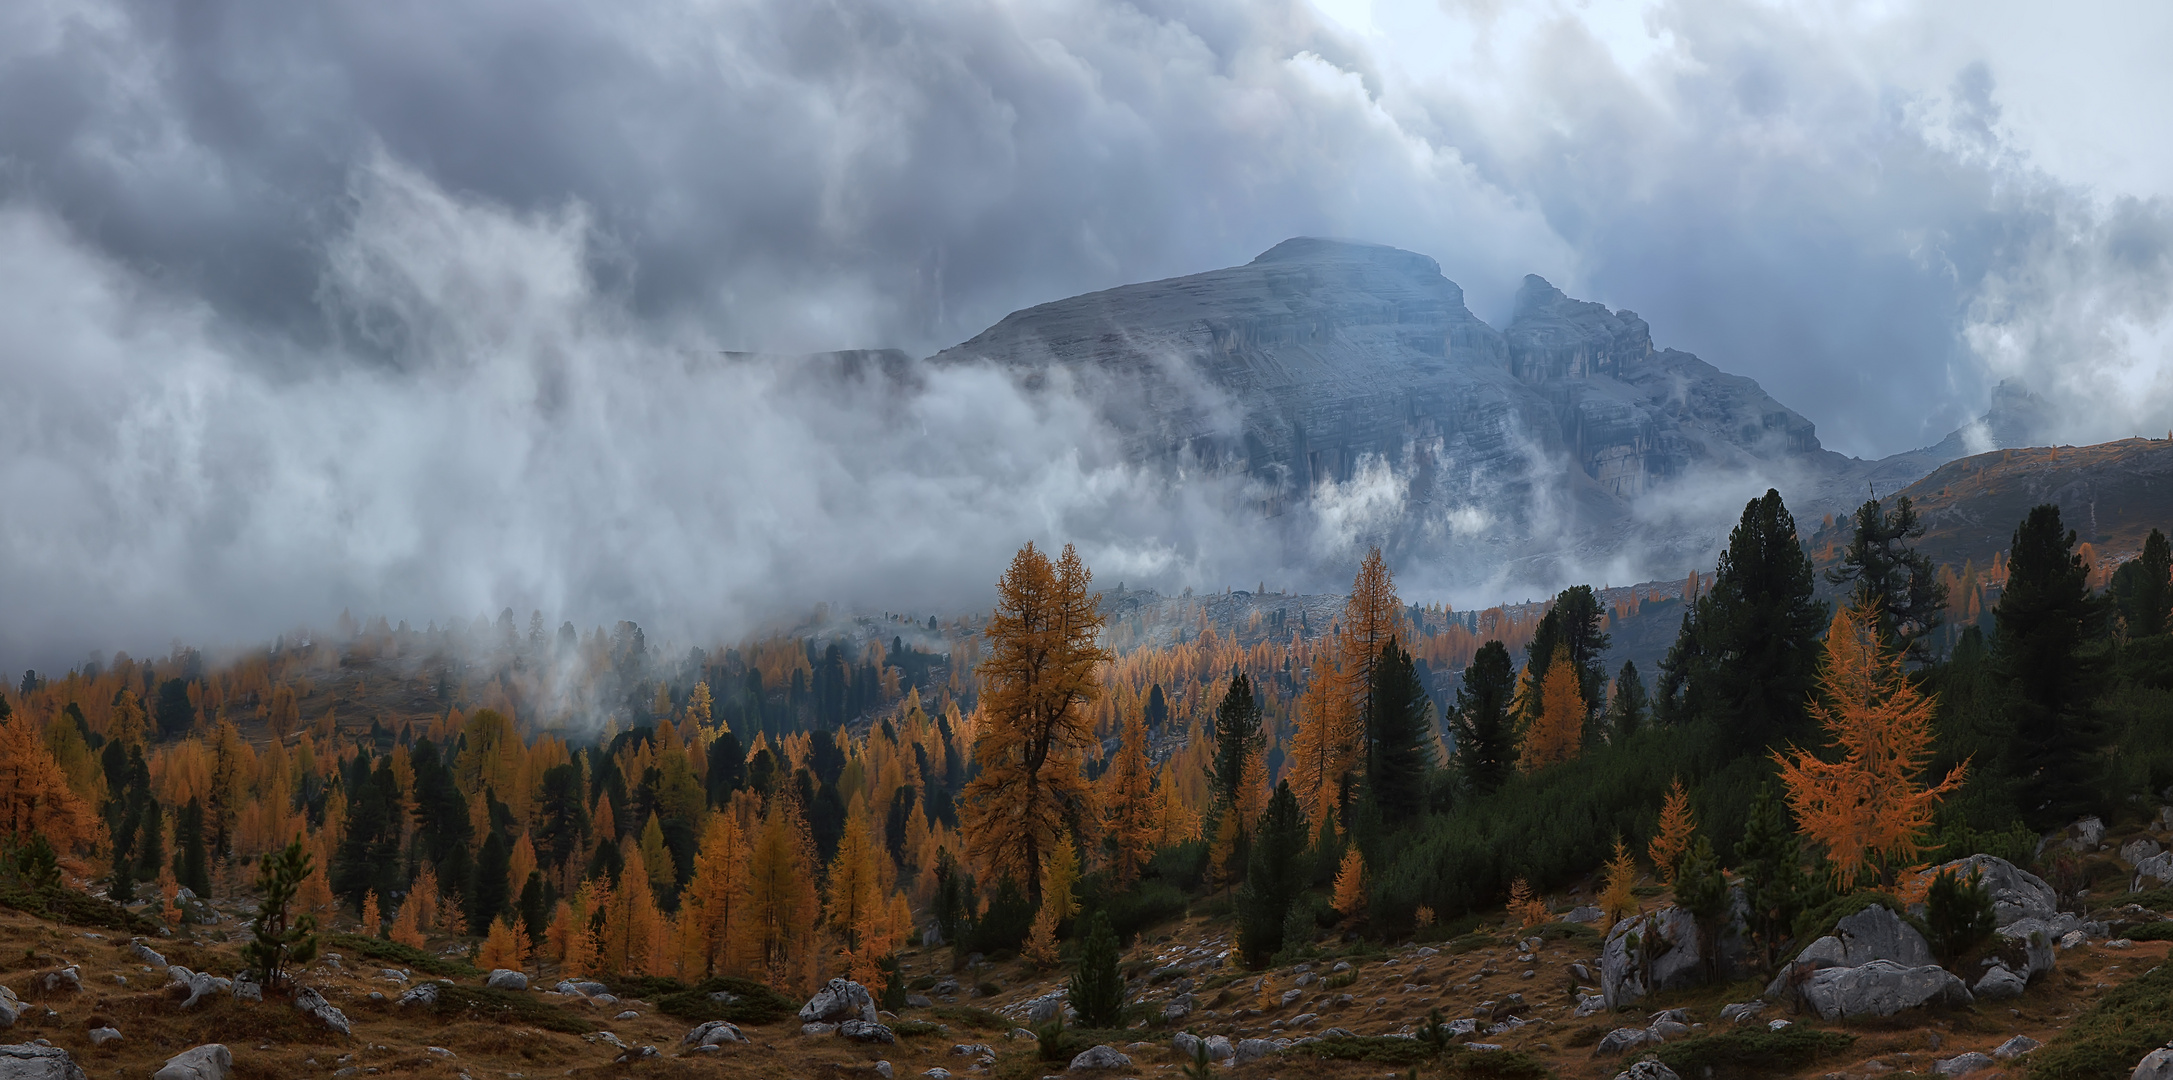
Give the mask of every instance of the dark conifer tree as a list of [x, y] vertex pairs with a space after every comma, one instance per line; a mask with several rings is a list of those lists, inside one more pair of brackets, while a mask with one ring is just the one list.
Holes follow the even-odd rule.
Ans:
[[2165, 633], [2173, 616], [2173, 548], [2160, 530], [2154, 528], [2146, 540], [2139, 558], [2124, 563], [2114, 572], [2107, 591], [2124, 623], [2130, 639], [2154, 636]]
[[536, 838], [539, 859], [554, 870], [561, 869], [582, 847], [589, 829], [588, 814], [578, 764], [568, 763], [547, 768], [541, 777], [541, 792], [536, 811]]
[[1456, 765], [1471, 789], [1481, 794], [1491, 793], [1507, 780], [1515, 763], [1515, 733], [1509, 712], [1514, 689], [1515, 673], [1506, 647], [1498, 640], [1488, 642], [1477, 651], [1470, 666], [1466, 668], [1458, 695], [1454, 722]]
[[176, 843], [181, 849], [176, 855], [176, 879], [181, 886], [189, 889], [198, 898], [207, 900], [211, 897], [203, 809], [199, 799], [192, 797], [179, 816], [176, 831]]
[[546, 931], [555, 902], [541, 871], [531, 871], [521, 891], [518, 906], [523, 928], [527, 934], [532, 947], [541, 948], [544, 944]]
[[1091, 918], [1079, 955], [1078, 965], [1070, 981], [1068, 1000], [1079, 1012], [1081, 1022], [1087, 1027], [1113, 1029], [1124, 1026], [1125, 983], [1120, 970], [1121, 955], [1118, 942], [1105, 913], [1097, 911]]
[[1283, 928], [1292, 904], [1305, 883], [1305, 869], [1301, 864], [1308, 840], [1305, 818], [1287, 781], [1278, 784], [1256, 828], [1248, 862], [1247, 876], [1238, 896], [1240, 949], [1247, 963], [1256, 967], [1266, 963], [1283, 945]]
[[1719, 562], [1713, 587], [1698, 599], [1664, 668], [1663, 692], [1681, 695], [1679, 713], [1716, 733], [1723, 756], [1734, 757], [1810, 737], [1807, 704], [1814, 688], [1820, 652], [1818, 641], [1827, 620], [1827, 606], [1814, 598], [1813, 568], [1798, 539], [1796, 526], [1777, 491], [1770, 489], [1763, 498], [1750, 500]]
[[711, 807], [722, 807], [728, 802], [732, 793], [745, 783], [746, 759], [744, 747], [734, 732], [728, 728], [719, 733], [708, 748], [708, 766], [705, 780], [706, 796]]
[[[1604, 632], [1604, 614], [1590, 585], [1578, 585], [1561, 591], [1540, 622], [1528, 648], [1525, 669], [1527, 685], [1535, 688], [1543, 684], [1557, 644], [1567, 647], [1571, 663], [1576, 666], [1588, 711], [1596, 711], [1604, 700], [1606, 680], [1599, 656], [1611, 646], [1610, 636]], [[1534, 699], [1521, 703], [1521, 712], [1528, 718], [1536, 716], [1540, 707], [1534, 690]]]
[[348, 804], [347, 822], [331, 874], [331, 889], [346, 903], [359, 911], [368, 892], [376, 891], [384, 903], [405, 883], [399, 848], [402, 830], [398, 817], [402, 800], [388, 759], [384, 759], [354, 793]]
[[472, 889], [472, 900], [466, 913], [470, 932], [478, 935], [487, 933], [491, 923], [507, 910], [509, 897], [510, 850], [501, 832], [492, 829], [482, 845], [475, 864], [475, 883]]
[[1165, 728], [1169, 720], [1170, 710], [1162, 687], [1158, 682], [1151, 686], [1144, 710], [1143, 719], [1151, 732], [1160, 732]]
[[1847, 602], [1861, 606], [1877, 605], [1877, 630], [1887, 647], [1901, 650], [1908, 659], [1921, 663], [1928, 661], [1927, 637], [1942, 624], [1947, 591], [1929, 557], [1914, 549], [1909, 543], [1925, 531], [1909, 499], [1900, 495], [1888, 512], [1877, 498], [1864, 502], [1853, 515], [1853, 533], [1840, 565], [1825, 572], [1828, 583], [1848, 587]]
[[1608, 726], [1617, 740], [1624, 739], [1635, 734], [1643, 725], [1649, 711], [1645, 686], [1633, 661], [1625, 661], [1616, 677], [1613, 696], [1607, 711]]
[[2063, 528], [2058, 505], [2046, 504], [2033, 508], [2015, 532], [2009, 556], [2007, 583], [1995, 608], [1996, 669], [2009, 691], [2009, 708], [2014, 718], [2013, 771], [2020, 780], [2019, 803], [2025, 821], [2039, 832], [2063, 825], [2098, 803], [2100, 773], [2098, 754], [2104, 736], [2095, 701], [2103, 660], [2090, 641], [2100, 628], [2102, 607], [2087, 587], [2089, 568], [2075, 551], [2076, 533]]
[[1416, 820], [1425, 807], [1429, 772], [1433, 766], [1433, 706], [1420, 682], [1410, 654], [1392, 637], [1383, 647], [1379, 661], [1374, 665], [1372, 691], [1369, 697], [1373, 712], [1366, 725], [1368, 748], [1366, 790], [1384, 826], [1393, 830]]
[[1234, 673], [1225, 694], [1218, 705], [1214, 717], [1215, 747], [1209, 770], [1211, 804], [1217, 814], [1236, 803], [1247, 781], [1246, 772], [1252, 765], [1252, 755], [1264, 745], [1264, 737], [1261, 728], [1262, 710], [1253, 693], [1249, 679], [1242, 673]]

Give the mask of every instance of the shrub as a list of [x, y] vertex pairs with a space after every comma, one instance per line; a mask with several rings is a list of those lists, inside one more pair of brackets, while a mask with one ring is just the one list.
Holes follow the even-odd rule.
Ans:
[[2046, 1046], [2032, 1053], [2025, 1060], [2031, 1077], [2050, 1080], [2124, 1080], [2142, 1056], [2173, 1039], [2173, 965], [2160, 965], [2139, 977], [2105, 992], [2095, 1003]]
[[315, 956], [318, 946], [315, 917], [305, 912], [289, 922], [288, 909], [302, 881], [311, 872], [313, 859], [298, 836], [285, 849], [260, 859], [257, 886], [260, 897], [258, 912], [252, 926], [253, 938], [242, 950], [243, 961], [255, 971], [259, 984], [272, 989], [285, 984], [287, 965], [306, 966]]
[[1005, 1017], [988, 1010], [968, 1006], [950, 1005], [939, 1005], [927, 1010], [928, 1014], [938, 1020], [975, 1030], [988, 1031], [1007, 1031], [1012, 1025]]
[[1187, 909], [1186, 895], [1176, 886], [1164, 881], [1142, 880], [1131, 890], [1109, 898], [1102, 909], [1119, 941], [1129, 940], [1159, 924], [1183, 918]]
[[1092, 918], [1090, 928], [1082, 945], [1077, 968], [1070, 981], [1068, 997], [1083, 1022], [1093, 1027], [1122, 1027], [1125, 987], [1119, 968], [1119, 951], [1117, 941], [1106, 917], [1098, 913]]
[[660, 1012], [691, 1023], [723, 1020], [738, 1024], [759, 1025], [773, 1023], [796, 1015], [798, 1004], [777, 991], [759, 982], [733, 976], [716, 976], [681, 991], [664, 994], [654, 999]]
[[444, 957], [388, 940], [355, 934], [333, 933], [324, 936], [325, 944], [344, 952], [383, 962], [387, 966], [400, 966], [447, 978], [468, 978], [483, 975], [482, 971], [464, 960], [453, 957]]
[[1966, 880], [1957, 880], [1952, 870], [1942, 870], [1933, 880], [1927, 893], [1925, 919], [1930, 947], [1943, 962], [1950, 962], [1990, 937], [1994, 929], [1994, 912], [1989, 887], [1982, 880], [1981, 872], [1973, 871]]
[[466, 1019], [478, 1019], [501, 1024], [516, 1023], [572, 1035], [584, 1035], [595, 1031], [594, 1026], [559, 1006], [548, 1004], [533, 995], [471, 986], [441, 985], [434, 1009], [441, 1017], [457, 1016]]
[[1004, 878], [989, 897], [986, 909], [970, 929], [961, 932], [969, 950], [992, 955], [1001, 952], [1015, 952], [1025, 940], [1038, 910], [1032, 900], [1015, 882]]
[[1660, 1062], [1681, 1075], [1727, 1080], [1759, 1078], [1799, 1071], [1824, 1056], [1844, 1050], [1856, 1041], [1854, 1036], [1795, 1025], [1779, 1030], [1740, 1030], [1692, 1038], [1659, 1047], [1656, 1055]]

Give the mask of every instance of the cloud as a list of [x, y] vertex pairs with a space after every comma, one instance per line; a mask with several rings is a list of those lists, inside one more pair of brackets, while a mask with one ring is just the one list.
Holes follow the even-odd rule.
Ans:
[[[421, 617], [514, 607], [729, 627], [815, 599], [958, 606], [1023, 538], [1077, 538], [1103, 576], [1209, 584], [1269, 576], [1293, 537], [1357, 535], [1395, 488], [1363, 485], [1326, 504], [1346, 523], [1243, 524], [1244, 491], [1137, 472], [1081, 399], [970, 369], [845, 378], [718, 354], [893, 346], [918, 356], [967, 338], [1013, 309], [1079, 292], [1237, 263], [1294, 234], [1357, 236], [1431, 254], [1498, 326], [1524, 272], [1648, 318], [1658, 339], [1760, 380], [1842, 450], [1872, 455], [1929, 443], [1981, 410], [1994, 381], [2018, 375], [2050, 399], [2070, 440], [2155, 431], [2167, 414], [2169, 182], [2146, 132], [2166, 81], [2141, 45], [2168, 29], [2162, 5], [2057, 20], [2030, 6], [1667, 4], [1335, 4], [1331, 18], [1299, 0], [800, 0], [465, 3], [55, 0], [0, 8], [0, 397], [5, 397], [0, 653], [193, 635], [258, 636], [350, 606]], [[1438, 529], [1485, 561], [1471, 512], [1443, 506]], [[1654, 520], [1740, 499], [1680, 494]]]

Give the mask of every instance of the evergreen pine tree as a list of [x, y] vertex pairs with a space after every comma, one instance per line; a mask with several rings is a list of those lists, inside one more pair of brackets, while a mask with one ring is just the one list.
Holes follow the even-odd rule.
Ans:
[[2014, 717], [2011, 767], [2020, 780], [2019, 800], [2026, 823], [2041, 832], [2066, 824], [2098, 802], [2099, 769], [2097, 753], [2104, 737], [2095, 702], [2102, 662], [2090, 640], [2099, 627], [2101, 608], [2087, 586], [2089, 568], [2075, 552], [2076, 534], [2063, 528], [2058, 505], [2046, 504], [2033, 508], [2015, 532], [2008, 559], [2008, 581], [1995, 609], [1997, 671], [2009, 690], [2009, 708]]
[[1098, 911], [1091, 917], [1089, 929], [1081, 946], [1078, 963], [1068, 989], [1068, 1002], [1078, 1011], [1082, 1025], [1094, 1028], [1122, 1028], [1125, 986], [1120, 970], [1119, 944], [1105, 914]]
[[176, 841], [181, 849], [176, 856], [175, 876], [181, 886], [189, 889], [200, 899], [209, 899], [210, 891], [203, 809], [199, 799], [192, 797], [181, 813], [176, 827]]
[[1458, 695], [1454, 725], [1457, 765], [1469, 787], [1481, 794], [1493, 793], [1512, 773], [1515, 755], [1515, 735], [1509, 714], [1515, 675], [1508, 652], [1501, 641], [1488, 641], [1477, 651], [1471, 664], [1466, 668]]
[[1374, 714], [1367, 719], [1368, 759], [1365, 787], [1384, 825], [1391, 829], [1413, 822], [1425, 808], [1428, 774], [1433, 765], [1432, 704], [1419, 680], [1411, 655], [1391, 636], [1373, 669], [1373, 687], [1369, 697]]
[[2173, 547], [2161, 531], [2154, 528], [2146, 539], [2140, 557], [2122, 564], [2109, 581], [2108, 593], [2125, 624], [2129, 638], [2151, 637], [2166, 632], [2173, 614]]
[[1250, 681], [1244, 674], [1233, 672], [1229, 685], [1214, 714], [1214, 753], [1209, 769], [1210, 793], [1217, 813], [1236, 806], [1248, 781], [1246, 771], [1255, 753], [1263, 747], [1265, 741], [1261, 730], [1262, 710], [1254, 695]]
[[1788, 820], [1785, 807], [1770, 785], [1762, 785], [1750, 808], [1743, 837], [1736, 846], [1737, 870], [1743, 877], [1748, 910], [1747, 923], [1752, 939], [1763, 949], [1768, 967], [1778, 959], [1778, 949], [1789, 937], [1794, 923], [1808, 896], [1808, 879], [1801, 867], [1800, 839]]
[[1596, 711], [1603, 701], [1606, 682], [1599, 656], [1611, 646], [1610, 636], [1604, 632], [1604, 613], [1590, 585], [1577, 585], [1561, 591], [1542, 618], [1527, 649], [1525, 684], [1531, 691], [1519, 707], [1527, 721], [1536, 718], [1542, 709], [1536, 695], [1551, 667], [1557, 648], [1565, 650], [1577, 674], [1579, 688], [1589, 709]]
[[[476, 872], [471, 905], [466, 913], [471, 933], [481, 934], [488, 931], [493, 921], [506, 911], [508, 905], [510, 850], [501, 833], [493, 830], [484, 842], [476, 860]], [[640, 887], [647, 887], [648, 882], [635, 883]]]
[[1279, 783], [1255, 830], [1246, 878], [1237, 898], [1240, 948], [1248, 965], [1263, 966], [1283, 945], [1283, 927], [1293, 901], [1303, 886], [1305, 877], [1299, 864], [1307, 844], [1307, 822], [1287, 782]]
[[1649, 711], [1645, 686], [1633, 661], [1626, 660], [1617, 675], [1614, 686], [1614, 692], [1607, 711], [1608, 728], [1617, 741], [1632, 737], [1642, 727]]
[[242, 950], [242, 959], [256, 975], [260, 986], [275, 987], [284, 984], [288, 966], [305, 966], [314, 958], [317, 947], [314, 916], [305, 912], [290, 921], [289, 909], [303, 880], [311, 874], [313, 859], [299, 835], [282, 850], [261, 857], [256, 887], [259, 895], [257, 915], [252, 925], [253, 939]]
[[1928, 661], [1927, 637], [1941, 625], [1948, 592], [1929, 557], [1909, 545], [1925, 531], [1909, 499], [1900, 495], [1889, 512], [1876, 497], [1859, 506], [1852, 519], [1853, 533], [1840, 565], [1825, 572], [1828, 583], [1848, 587], [1846, 603], [1870, 610], [1876, 605], [1878, 635], [1886, 647], [1901, 652], [1905, 659], [1921, 663]]
[[1765, 496], [1749, 501], [1719, 563], [1712, 588], [1697, 600], [1663, 669], [1662, 690], [1670, 715], [1707, 725], [1727, 758], [1763, 750], [1809, 735], [1806, 705], [1813, 691], [1820, 652], [1816, 642], [1826, 623], [1826, 606], [1814, 598], [1813, 572], [1792, 518], [1777, 491], [1769, 489]]

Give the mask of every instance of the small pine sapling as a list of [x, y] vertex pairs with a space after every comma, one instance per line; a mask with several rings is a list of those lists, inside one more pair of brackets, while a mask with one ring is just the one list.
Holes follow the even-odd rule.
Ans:
[[1544, 898], [1535, 895], [1526, 879], [1518, 877], [1512, 883], [1507, 906], [1509, 914], [1519, 920], [1522, 927], [1527, 929], [1547, 922], [1549, 914]]
[[299, 836], [284, 849], [260, 858], [257, 882], [260, 907], [252, 927], [254, 939], [243, 947], [243, 961], [255, 972], [261, 985], [269, 988], [285, 984], [288, 966], [306, 966], [317, 954], [316, 919], [306, 912], [290, 920], [289, 909], [303, 880], [311, 873], [313, 859]]
[[[1677, 900], [1693, 917], [1701, 937], [1708, 946], [1718, 940], [1720, 924], [1726, 918], [1730, 902], [1730, 892], [1726, 876], [1708, 838], [1700, 836], [1683, 859], [1673, 887]], [[1715, 957], [1715, 950], [1707, 947], [1700, 950], [1702, 956]], [[1709, 973], [1718, 965], [1708, 962]]]
[[1994, 927], [1994, 910], [1989, 887], [1982, 879], [1981, 871], [1973, 870], [1967, 878], [1958, 880], [1952, 869], [1940, 871], [1932, 880], [1927, 893], [1925, 918], [1934, 952], [1943, 962], [1950, 963], [1992, 935]]
[[1346, 851], [1334, 880], [1334, 909], [1346, 920], [1355, 922], [1363, 916], [1366, 903], [1364, 859], [1358, 848], [1353, 846]]
[[1067, 997], [1085, 1025], [1098, 1028], [1123, 1027], [1124, 983], [1121, 973], [1118, 941], [1104, 914], [1096, 912], [1081, 948], [1078, 966], [1071, 979]]

